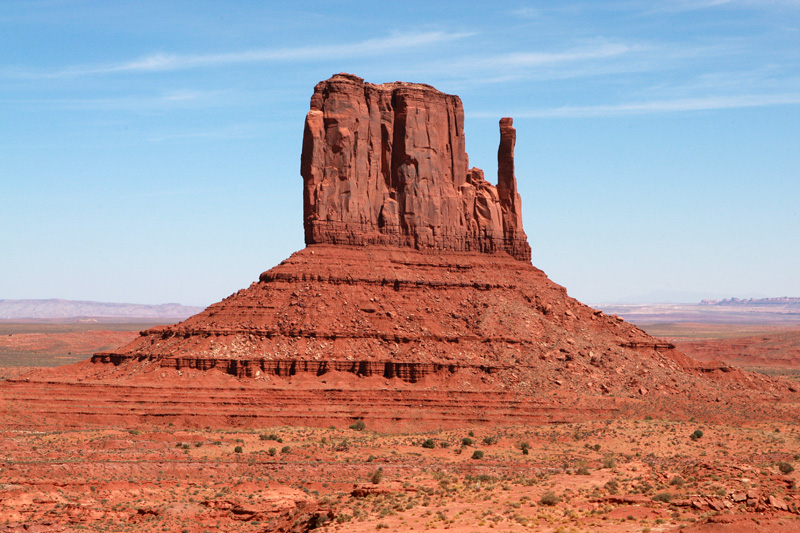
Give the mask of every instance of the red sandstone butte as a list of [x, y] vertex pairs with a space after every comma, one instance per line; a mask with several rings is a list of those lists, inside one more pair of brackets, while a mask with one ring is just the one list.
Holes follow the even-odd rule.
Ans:
[[497, 187], [486, 182], [478, 169], [469, 169], [464, 147], [463, 112], [459, 98], [420, 84], [396, 83], [374, 85], [341, 73], [316, 86], [306, 122], [302, 153], [306, 247], [262, 274], [258, 281], [176, 325], [149, 329], [123, 348], [95, 354], [90, 362], [33, 373], [0, 384], [0, 423], [19, 424], [19, 412], [36, 421], [54, 418], [88, 423], [166, 421], [195, 425], [338, 424], [357, 418], [385, 426], [424, 428], [480, 424], [553, 422], [602, 418], [624, 414], [712, 418], [718, 415], [746, 419], [764, 410], [774, 418], [795, 416], [783, 401], [792, 391], [790, 383], [715, 363], [701, 364], [616, 316], [608, 316], [579, 302], [530, 263], [530, 250], [523, 229], [514, 169], [515, 132], [510, 118], [501, 119]]
[[316, 85], [305, 124], [301, 170], [304, 181], [304, 225], [307, 244], [384, 244], [425, 249], [490, 252], [505, 251], [519, 260], [530, 261], [531, 251], [522, 227], [521, 204], [514, 173], [515, 130], [509, 117], [500, 120], [501, 141], [498, 153], [498, 186], [494, 186], [484, 179], [483, 170], [470, 168], [465, 148], [463, 107], [459, 96], [445, 94], [428, 85], [398, 82], [375, 85], [349, 74], [339, 74]]

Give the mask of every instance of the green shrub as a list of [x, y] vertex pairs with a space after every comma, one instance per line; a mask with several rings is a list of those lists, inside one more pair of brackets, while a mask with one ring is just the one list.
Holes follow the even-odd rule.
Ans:
[[285, 446], [281, 449], [281, 453], [287, 454], [290, 453], [291, 448], [289, 446]]
[[269, 448], [268, 453], [271, 456], [275, 456], [277, 452], [276, 448], [272, 447], [273, 448]]
[[560, 502], [560, 498], [552, 491], [548, 491], [543, 493], [540, 499], [540, 505], [553, 506]]
[[615, 459], [613, 455], [607, 455], [603, 457], [602, 462], [603, 468], [613, 469], [616, 465]]
[[704, 435], [702, 430], [698, 429], [696, 429], [690, 436], [691, 440], [696, 440], [700, 439]]
[[655, 494], [652, 498], [652, 500], [662, 502], [669, 503], [672, 499], [672, 494], [668, 492], [662, 492]]
[[432, 438], [428, 438], [422, 443], [422, 447], [425, 448], [431, 449], [435, 448], [435, 442]]
[[483, 459], [484, 455], [484, 452], [479, 450], [476, 450], [473, 452], [472, 459]]
[[676, 475], [669, 481], [669, 485], [680, 487], [684, 485], [685, 481], [684, 480], [681, 476]]
[[383, 478], [383, 473], [382, 468], [379, 468], [371, 474], [369, 479], [371, 483], [376, 484], [380, 483], [380, 482]]
[[243, 451], [243, 450], [242, 446], [236, 446], [234, 450], [235, 453], [242, 453]]
[[786, 462], [778, 462], [777, 465], [779, 469], [783, 474], [787, 474], [787, 475], [793, 472], [794, 468], [790, 463]]
[[585, 466], [582, 466], [578, 468], [576, 472], [577, 475], [590, 475], [590, 473], [589, 469]]
[[483, 438], [483, 443], [487, 445], [493, 445], [497, 443], [498, 439], [497, 437], [491, 436], [487, 436]]
[[467, 446], [472, 446], [474, 442], [473, 439], [469, 438], [470, 437], [466, 437], [462, 439], [462, 445]]
[[366, 427], [365, 421], [361, 420], [357, 420], [357, 421], [350, 425], [349, 428], [353, 430], [359, 431], [363, 431]]

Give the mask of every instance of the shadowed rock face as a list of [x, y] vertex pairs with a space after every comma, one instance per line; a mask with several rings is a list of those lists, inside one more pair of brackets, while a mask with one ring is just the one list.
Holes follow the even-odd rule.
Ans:
[[505, 252], [520, 260], [530, 261], [531, 253], [522, 225], [521, 204], [514, 174], [514, 154], [515, 132], [510, 117], [500, 121], [501, 141], [498, 153], [498, 183], [496, 187], [485, 180], [482, 170], [468, 167], [463, 128], [464, 117], [462, 103], [458, 96], [445, 94], [428, 85], [399, 82], [375, 85], [349, 74], [339, 74], [316, 85], [305, 125], [301, 170], [304, 181], [304, 223], [306, 244], [382, 244], [414, 248], [458, 251]]

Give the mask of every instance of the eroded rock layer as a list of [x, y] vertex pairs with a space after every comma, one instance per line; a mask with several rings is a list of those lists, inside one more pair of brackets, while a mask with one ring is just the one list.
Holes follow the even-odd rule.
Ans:
[[521, 260], [530, 261], [530, 248], [522, 226], [520, 197], [517, 191], [514, 167], [515, 131], [510, 118], [501, 119], [501, 141], [498, 153], [498, 186], [490, 184], [480, 169], [470, 168], [465, 148], [463, 107], [459, 97], [442, 93], [428, 85], [398, 82], [379, 85], [367, 83], [355, 76], [340, 73], [316, 86], [305, 125], [301, 170], [304, 181], [304, 225], [307, 244], [324, 243], [363, 245], [382, 244], [424, 249], [491, 252], [504, 251]]

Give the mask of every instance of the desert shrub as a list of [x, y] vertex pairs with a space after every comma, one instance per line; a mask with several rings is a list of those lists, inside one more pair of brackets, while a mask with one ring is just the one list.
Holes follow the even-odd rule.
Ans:
[[423, 442], [421, 446], [424, 448], [432, 449], [435, 448], [435, 441], [431, 438], [429, 438], [424, 441]]
[[190, 449], [190, 445], [188, 443], [184, 443], [182, 446], [182, 449], [186, 450]]
[[479, 450], [476, 450], [473, 452], [472, 459], [483, 459], [484, 455], [484, 452]]
[[672, 500], [672, 494], [668, 492], [662, 492], [655, 494], [652, 498], [652, 500], [657, 501], [668, 503]]
[[470, 437], [466, 437], [462, 439], [462, 445], [466, 446], [470, 446], [474, 443], [473, 439], [469, 438]]
[[350, 425], [349, 428], [353, 430], [359, 431], [363, 431], [366, 427], [365, 421], [361, 420], [357, 420], [357, 421]]
[[521, 451], [522, 449], [522, 453], [526, 455], [529, 453], [530, 445], [528, 442], [520, 442], [518, 446]]
[[582, 466], [578, 468], [576, 472], [577, 475], [590, 475], [590, 473], [589, 469], [585, 466]]
[[448, 441], [441, 441], [438, 445], [442, 448], [449, 448], [451, 445], [452, 444]]
[[234, 452], [237, 453], [242, 453], [243, 451], [243, 450], [242, 446], [237, 446], [234, 448]]
[[697, 429], [689, 436], [693, 440], [697, 440], [704, 436], [703, 430]]
[[285, 446], [281, 449], [281, 453], [288, 454], [286, 453], [290, 453], [291, 448], [289, 446]]
[[262, 432], [259, 436], [259, 439], [262, 441], [266, 441], [268, 437], [267, 434], [263, 433]]
[[561, 499], [552, 491], [548, 491], [543, 493], [539, 501], [540, 505], [552, 506], [556, 505]]
[[268, 449], [268, 454], [271, 456], [275, 456], [277, 452], [277, 449], [273, 447]]
[[619, 487], [619, 483], [616, 479], [612, 479], [605, 483], [604, 487], [612, 494], [616, 494], [618, 491]]
[[684, 480], [681, 476], [676, 475], [669, 481], [669, 485], [680, 487], [684, 485], [685, 481]]
[[475, 435], [473, 430], [471, 430], [468, 432], [468, 436], [470, 437], [474, 437]]
[[607, 455], [603, 457], [602, 462], [603, 468], [613, 469], [616, 465], [615, 459], [613, 455]]
[[483, 438], [483, 443], [487, 445], [493, 445], [497, 443], [498, 439], [497, 437], [493, 436], [487, 436]]
[[777, 465], [780, 471], [784, 474], [789, 474], [794, 471], [794, 468], [790, 463], [786, 462], [778, 462]]
[[596, 444], [592, 447], [595, 451], [599, 451], [601, 447], [601, 445], [600, 444]]
[[373, 462], [376, 458], [375, 456], [371, 454], [367, 459], [366, 462]]
[[374, 484], [378, 484], [383, 478], [383, 473], [382, 468], [379, 468], [373, 472], [370, 476], [370, 482]]

